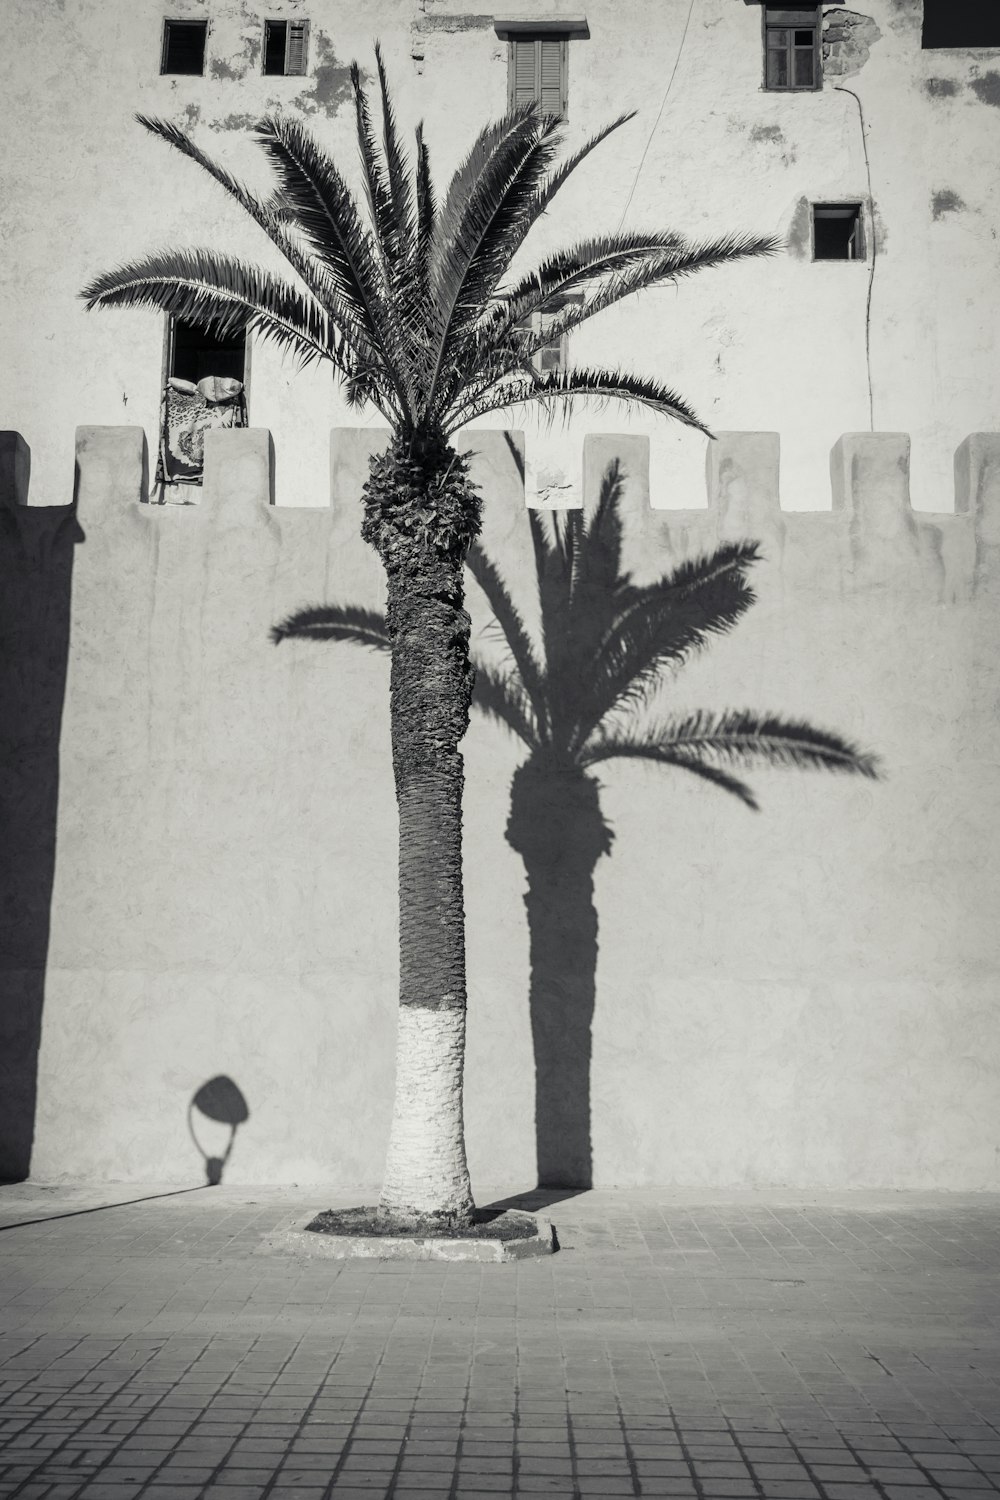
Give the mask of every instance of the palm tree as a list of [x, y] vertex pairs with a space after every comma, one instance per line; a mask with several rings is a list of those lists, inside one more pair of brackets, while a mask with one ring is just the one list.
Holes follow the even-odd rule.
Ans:
[[[745, 573], [760, 556], [756, 542], [727, 543], [641, 587], [622, 571], [622, 500], [624, 477], [616, 462], [607, 471], [593, 512], [528, 510], [535, 557], [542, 640], [536, 643], [496, 566], [477, 544], [468, 554], [468, 567], [488, 600], [509, 652], [501, 667], [476, 659], [475, 707], [513, 732], [530, 752], [513, 777], [507, 838], [525, 861], [530, 949], [530, 1010], [536, 1073], [535, 1121], [539, 1186], [591, 1186], [590, 1073], [598, 927], [593, 885], [596, 862], [611, 850], [612, 834], [602, 814], [594, 768], [613, 759], [638, 759], [689, 772], [758, 810], [753, 793], [733, 770], [757, 765], [836, 771], [876, 777], [876, 761], [837, 735], [775, 714], [747, 710], [659, 714], [653, 701], [673, 672], [717, 635], [730, 631], [755, 601]], [[336, 639], [389, 649], [390, 635], [377, 612], [327, 606], [301, 612], [277, 627], [274, 638]]]
[[[621, 116], [559, 162], [560, 123], [527, 106], [483, 129], [440, 200], [433, 187], [427, 144], [419, 126], [411, 163], [400, 140], [380, 51], [375, 48], [383, 130], [377, 131], [356, 64], [352, 74], [365, 204], [299, 121], [280, 114], [261, 119], [255, 134], [277, 176], [277, 192], [266, 200], [248, 190], [173, 123], [139, 117], [141, 124], [206, 170], [247, 212], [286, 259], [295, 279], [290, 281], [212, 249], [160, 251], [97, 277], [83, 292], [89, 306], [152, 307], [223, 334], [243, 328], [308, 362], [329, 361], [351, 404], [372, 406], [391, 427], [387, 450], [372, 459], [364, 493], [363, 537], [375, 547], [386, 570], [391, 670], [392, 752], [399, 817], [400, 994], [396, 1097], [380, 1206], [398, 1220], [468, 1220], [473, 1208], [463, 1140], [462, 1088], [466, 1002], [461, 854], [462, 739], [473, 683], [463, 596], [463, 563], [480, 526], [480, 498], [452, 441], [457, 430], [485, 414], [531, 403], [544, 409], [580, 398], [619, 399], [699, 429], [702, 425], [682, 398], [658, 380], [606, 368], [535, 369], [540, 349], [627, 296], [707, 268], [775, 251], [773, 239], [736, 235], [695, 244], [665, 230], [605, 234], [551, 254], [525, 274], [510, 269], [530, 230], [589, 153], [630, 117]], [[531, 332], [534, 315], [552, 312], [544, 333]]]

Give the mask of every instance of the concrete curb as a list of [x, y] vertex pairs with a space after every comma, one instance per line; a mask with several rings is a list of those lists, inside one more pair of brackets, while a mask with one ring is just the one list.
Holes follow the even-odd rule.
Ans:
[[554, 1253], [557, 1247], [553, 1226], [550, 1220], [518, 1210], [508, 1210], [511, 1214], [537, 1225], [537, 1234], [521, 1240], [503, 1240], [498, 1237], [460, 1238], [393, 1236], [332, 1235], [290, 1228], [274, 1232], [264, 1237], [258, 1251], [262, 1254], [297, 1254], [320, 1259], [385, 1259], [463, 1261], [486, 1263], [510, 1262]]

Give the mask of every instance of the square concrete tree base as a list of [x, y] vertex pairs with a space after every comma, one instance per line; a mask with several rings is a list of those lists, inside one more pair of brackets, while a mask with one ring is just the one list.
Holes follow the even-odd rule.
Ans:
[[[463, 1236], [328, 1232], [290, 1228], [270, 1234], [262, 1241], [261, 1252], [270, 1254], [291, 1253], [317, 1258], [349, 1258], [466, 1261], [501, 1263], [554, 1253], [557, 1244], [552, 1223], [548, 1219], [518, 1210], [506, 1210], [489, 1224], [481, 1226], [476, 1234]], [[497, 1233], [488, 1232], [495, 1224]]]

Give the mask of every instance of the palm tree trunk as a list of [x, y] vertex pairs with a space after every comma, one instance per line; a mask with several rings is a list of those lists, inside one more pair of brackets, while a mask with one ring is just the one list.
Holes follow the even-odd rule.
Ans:
[[462, 856], [463, 759], [458, 747], [468, 723], [473, 677], [468, 655], [469, 619], [464, 609], [463, 558], [479, 524], [479, 498], [466, 479], [464, 462], [442, 444], [429, 444], [416, 456], [399, 441], [372, 463], [372, 476], [365, 487], [366, 516], [362, 534], [378, 549], [388, 576], [387, 624], [392, 643], [390, 712], [393, 762], [399, 818], [400, 1006], [398, 1020], [396, 1094], [379, 1209], [394, 1222], [418, 1228], [425, 1221], [466, 1223], [472, 1218], [473, 1203], [465, 1151], [462, 1096], [464, 1065], [466, 996]]
[[530, 962], [529, 1002], [535, 1065], [535, 1119], [538, 1185], [542, 1187], [591, 1187], [593, 1180], [591, 1125], [591, 1061], [598, 939], [593, 877], [598, 858], [609, 850], [611, 837], [601, 814], [596, 784], [574, 767], [549, 767], [530, 759], [514, 776], [507, 839], [523, 857], [527, 879], [525, 902], [529, 922]]

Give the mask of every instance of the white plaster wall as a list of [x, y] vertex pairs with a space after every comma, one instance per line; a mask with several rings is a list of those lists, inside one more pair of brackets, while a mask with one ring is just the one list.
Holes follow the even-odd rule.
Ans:
[[[760, 601], [744, 622], [663, 689], [673, 708], [766, 707], [836, 728], [882, 756], [886, 778], [877, 784], [791, 772], [754, 773], [759, 816], [678, 772], [608, 764], [599, 778], [615, 848], [596, 870], [599, 951], [592, 1079], [596, 1183], [872, 1187], [1000, 1188], [1000, 1016], [995, 1001], [1000, 775], [996, 690], [1000, 446], [975, 484], [977, 512], [915, 523], [905, 509], [905, 446], [890, 436], [842, 448], [847, 510], [831, 516], [780, 513], [773, 434], [726, 437], [707, 508], [664, 516], [646, 508], [643, 444], [613, 435], [588, 448], [587, 491], [616, 452], [631, 475], [626, 523], [627, 565], [648, 578], [731, 530], [763, 536], [767, 561], [755, 570]], [[388, 742], [386, 661], [362, 651], [267, 641], [269, 628], [295, 606], [321, 599], [380, 604], [379, 568], [357, 537], [357, 490], [373, 438], [336, 433], [332, 510], [267, 508], [267, 465], [217, 469], [201, 508], [153, 508], [111, 496], [89, 436], [80, 452], [82, 537], [77, 546], [33, 1170], [38, 1179], [197, 1180], [201, 1161], [187, 1131], [187, 1102], [210, 1075], [234, 1077], [251, 1107], [226, 1170], [228, 1181], [372, 1183], [381, 1170], [391, 1099], [396, 956], [395, 821]], [[511, 777], [524, 752], [506, 734], [474, 718], [467, 741], [466, 850], [469, 992], [468, 1138], [474, 1180], [526, 1185], [534, 1178], [533, 1086], [523, 865], [505, 841]], [[480, 439], [487, 543], [532, 618], [526, 518], [505, 444]], [[469, 598], [477, 638], [489, 619], [474, 587]], [[222, 434], [241, 449], [255, 434]]]

